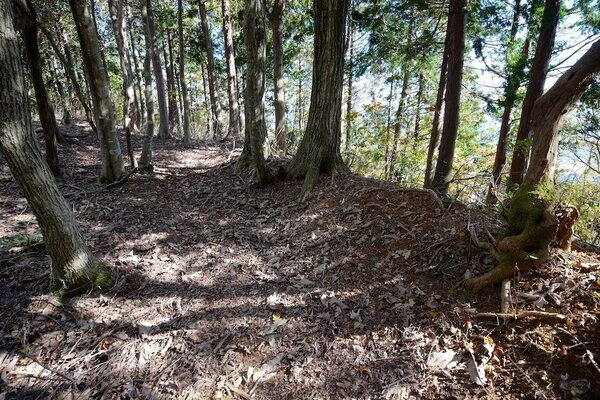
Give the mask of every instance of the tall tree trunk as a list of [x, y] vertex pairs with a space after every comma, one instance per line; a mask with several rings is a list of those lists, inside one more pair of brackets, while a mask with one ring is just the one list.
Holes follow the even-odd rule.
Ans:
[[387, 179], [387, 173], [390, 157], [390, 138], [392, 117], [392, 104], [394, 96], [394, 90], [396, 82], [396, 78], [395, 71], [392, 71], [390, 78], [390, 91], [388, 99], [386, 129], [384, 138], [385, 152], [383, 174], [384, 179]]
[[163, 47], [166, 67], [165, 68], [167, 73], [168, 107], [169, 126], [170, 134], [172, 135], [178, 125], [179, 127], [179, 116], [177, 102], [175, 71], [172, 43], [171, 29], [169, 27], [166, 32], [167, 34], [167, 46]]
[[546, 0], [542, 21], [540, 33], [537, 43], [536, 50], [531, 69], [529, 81], [523, 103], [517, 136], [513, 153], [510, 172], [510, 182], [509, 186], [522, 183], [527, 166], [527, 160], [529, 152], [529, 147], [527, 144], [527, 140], [530, 136], [532, 117], [532, 110], [537, 99], [542, 95], [552, 53], [553, 50], [561, 4], [559, 0]]
[[438, 157], [432, 185], [433, 190], [443, 197], [447, 197], [450, 179], [459, 124], [459, 119], [462, 73], [464, 56], [466, 13], [466, 0], [450, 0], [449, 23], [451, 30], [448, 64], [445, 111], [444, 116], [444, 124], [442, 132]]
[[275, 133], [276, 145], [279, 150], [286, 153], [286, 128], [285, 105], [284, 80], [283, 75], [283, 20], [282, 20], [284, 5], [284, 0], [275, 0], [271, 12], [269, 12], [268, 17], [272, 27], [273, 39], [274, 86], [275, 108]]
[[548, 244], [556, 237], [558, 222], [552, 211], [552, 207], [548, 199], [539, 195], [538, 189], [540, 185], [552, 185], [560, 135], [560, 130], [569, 112], [588, 86], [593, 83], [595, 78], [600, 72], [600, 40], [597, 40], [591, 47], [575, 64], [560, 77], [552, 87], [536, 101], [533, 109], [531, 129], [533, 134], [533, 145], [531, 153], [531, 162], [523, 181], [513, 195], [508, 215], [508, 236], [499, 241], [498, 248], [502, 253], [500, 264], [491, 271], [479, 277], [473, 278], [465, 282], [468, 289], [478, 290], [485, 286], [513, 277], [517, 272], [524, 273], [535, 267], [541, 266], [548, 256]]
[[161, 62], [157, 36], [155, 27], [151, 0], [145, 0], [146, 11], [146, 18], [143, 23], [147, 25], [151, 44], [148, 48], [151, 54], [153, 69], [158, 100], [159, 116], [159, 122], [158, 137], [162, 139], [166, 139], [170, 138], [168, 114], [167, 102]]
[[425, 82], [425, 78], [423, 73], [420, 73], [419, 76], [417, 94], [415, 116], [413, 135], [413, 149], [415, 149], [420, 135], [420, 125], [421, 113], [422, 99], [424, 90]]
[[298, 62], [298, 81], [297, 85], [298, 91], [297, 101], [298, 123], [298, 130], [299, 132], [303, 130], [303, 112], [304, 104], [302, 95], [303, 87], [301, 61], [299, 57]]
[[223, 25], [223, 29], [225, 49], [225, 55], [227, 67], [228, 101], [229, 99], [229, 127], [227, 136], [235, 139], [240, 137], [240, 128], [241, 124], [240, 115], [240, 110], [238, 102], [238, 95], [235, 56], [233, 42], [233, 28], [231, 18], [229, 0], [222, 0]]
[[207, 57], [207, 70], [209, 91], [210, 95], [213, 131], [214, 139], [221, 137], [220, 112], [220, 108], [218, 90], [217, 77], [214, 59], [213, 43], [211, 36], [211, 32], [209, 28], [205, 3], [205, 0], [198, 0], [199, 6], [199, 10], [201, 21], [201, 25]]
[[123, 127], [125, 132], [128, 154], [132, 168], [137, 168], [137, 163], [132, 147], [131, 134], [134, 131], [137, 111], [135, 107], [134, 96], [133, 78], [131, 75], [131, 69], [127, 55], [129, 50], [129, 47], [124, 27], [124, 0], [108, 0], [108, 5], [119, 56], [121, 72], [123, 79], [122, 85], [123, 103], [123, 112], [124, 120]]
[[200, 62], [201, 68], [202, 78], [204, 101], [205, 109], [207, 121], [207, 137], [215, 137], [214, 128], [213, 124], [214, 120], [212, 112], [212, 108], [209, 96], [208, 84], [207, 83], [208, 80], [204, 63], [202, 61]]
[[340, 153], [339, 142], [339, 135], [341, 128], [341, 110], [343, 83], [344, 50], [349, 0], [323, 0], [313, 2], [313, 10], [315, 31], [314, 40], [314, 55], [311, 100], [306, 130], [288, 173], [289, 177], [305, 177], [302, 194], [305, 199], [316, 183], [320, 172], [334, 174], [339, 168], [344, 168]]
[[90, 10], [86, 2], [75, 0], [69, 0], [79, 38], [84, 66], [90, 79], [90, 91], [94, 108], [94, 113], [100, 139], [102, 164], [102, 180], [109, 183], [119, 180], [125, 174], [115, 121], [114, 111], [110, 93], [110, 88], [103, 62], [101, 56], [96, 27], [91, 16]]
[[398, 149], [402, 126], [402, 122], [404, 115], [409, 81], [410, 79], [410, 71], [409, 60], [405, 60], [403, 66], [403, 80], [399, 102], [395, 118], [394, 130], [391, 153], [386, 175], [386, 180], [393, 180], [398, 153]]
[[67, 202], [61, 194], [49, 169], [38, 149], [31, 121], [26, 92], [23, 80], [23, 73], [18, 44], [19, 40], [13, 26], [10, 0], [0, 0], [0, 72], [0, 121], [0, 147], [15, 178], [22, 190], [40, 226], [49, 255], [52, 261], [52, 271], [53, 289], [67, 295], [84, 292], [96, 288], [104, 289], [110, 286], [113, 280], [112, 273], [94, 257], [86, 246], [79, 227]]
[[95, 135], [98, 136], [96, 125], [93, 118], [93, 113], [89, 104], [88, 100], [84, 94], [74, 69], [72, 57], [68, 46], [65, 42], [64, 48], [65, 52], [64, 55], [54, 38], [54, 35], [47, 30], [43, 25], [38, 25], [38, 26], [48, 41], [54, 52], [60, 61], [62, 66], [79, 102], [83, 109], [86, 116], [86, 119]]
[[51, 65], [50, 71], [52, 79], [56, 87], [56, 90], [59, 97], [59, 103], [61, 106], [63, 114], [61, 121], [63, 125], [67, 126], [71, 125], [72, 121], [72, 104], [70, 99], [68, 95], [61, 77], [58, 66], [58, 62], [56, 58], [49, 48], [48, 48], [46, 52], [46, 57]]
[[178, 26], [179, 48], [179, 81], [181, 89], [181, 93], [183, 106], [183, 134], [184, 136], [183, 141], [185, 146], [191, 145], [190, 120], [190, 112], [189, 99], [185, 75], [185, 52], [183, 28], [183, 0], [178, 0]]
[[246, 136], [250, 142], [250, 156], [251, 162], [256, 169], [261, 186], [267, 184], [272, 180], [272, 176], [265, 162], [263, 152], [263, 146], [266, 135], [266, 126], [264, 112], [264, 103], [266, 60], [266, 49], [267, 39], [264, 4], [262, 0], [245, 0], [244, 38], [247, 56], [247, 72], [245, 92], [246, 127]]
[[[145, 106], [146, 110], [146, 121], [144, 138], [141, 155], [139, 163], [141, 168], [152, 171], [153, 167], [152, 163], [153, 149], [154, 123], [154, 105], [152, 85], [152, 51], [148, 50], [145, 53], [143, 67], [144, 89]], [[150, 32], [149, 25], [144, 22], [144, 34], [146, 49], [150, 49], [153, 41]], [[141, 13], [143, 21], [147, 21], [148, 13], [146, 2], [143, 0], [141, 2]]]
[[345, 151], [348, 152], [350, 144], [352, 121], [352, 106], [354, 70], [354, 30], [351, 23], [349, 21], [348, 25], [349, 37], [349, 51], [348, 74], [347, 99], [346, 109], [345, 142]]
[[126, 2], [126, 9], [128, 18], [127, 31], [128, 37], [131, 44], [131, 49], [130, 53], [131, 62], [129, 63], [132, 68], [131, 76], [135, 78], [135, 82], [134, 89], [136, 89], [134, 98], [136, 103], [137, 117], [136, 124], [139, 128], [142, 126], [145, 113], [145, 101], [142, 94], [143, 78], [141, 70], [143, 69], [143, 65], [140, 67], [138, 54], [136, 50], [138, 49], [136, 38], [133, 27], [133, 22], [135, 19], [131, 8], [129, 2]]
[[52, 172], [55, 176], [60, 176], [60, 171], [58, 157], [57, 140], [60, 136], [55, 117], [54, 110], [49, 100], [44, 83], [41, 58], [39, 50], [37, 22], [37, 18], [35, 10], [30, 1], [15, 1], [17, 12], [19, 26], [24, 42], [26, 51], [40, 119], [43, 130], [46, 149], [46, 160]]
[[431, 130], [427, 156], [426, 167], [424, 177], [424, 188], [431, 188], [434, 168], [434, 156], [439, 144], [441, 118], [444, 110], [446, 87], [448, 77], [447, 73], [450, 48], [451, 27], [450, 22], [447, 25], [446, 35], [440, 71], [438, 87]]
[[516, 101], [517, 93], [520, 86], [520, 76], [525, 66], [525, 62], [527, 58], [529, 45], [529, 37], [526, 38], [519, 60], [512, 65], [510, 50], [514, 43], [518, 28], [519, 23], [520, 7], [520, 0], [516, 0], [513, 13], [513, 19], [508, 43], [507, 65], [506, 71], [508, 75], [505, 87], [503, 103], [504, 109], [501, 120], [501, 124], [492, 173], [492, 179], [489, 185], [486, 202], [493, 205], [497, 200], [497, 195], [501, 182], [501, 174], [506, 162], [506, 154], [508, 137], [510, 130], [512, 110]]

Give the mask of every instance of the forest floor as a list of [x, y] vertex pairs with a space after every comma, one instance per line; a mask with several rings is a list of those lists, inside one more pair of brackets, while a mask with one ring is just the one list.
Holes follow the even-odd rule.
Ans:
[[463, 290], [464, 278], [488, 270], [495, 262], [472, 244], [467, 229], [471, 225], [484, 237], [486, 228], [495, 234], [501, 227], [494, 217], [456, 203], [443, 210], [428, 191], [400, 189], [394, 185], [350, 175], [333, 180], [323, 178], [307, 202], [299, 202], [302, 181], [281, 181], [262, 189], [232, 166], [231, 144], [199, 143], [192, 149], [184, 149], [178, 141], [155, 142], [155, 173], [134, 175], [122, 186], [105, 190], [96, 180], [99, 162], [96, 141], [90, 137], [59, 146], [63, 176], [57, 181], [82, 226], [88, 244], [95, 254], [119, 271], [118, 283], [106, 294], [80, 297], [61, 304], [49, 294], [50, 265], [36, 221], [0, 153], [0, 384], [0, 399], [433, 399], [600, 398], [600, 254], [553, 250], [551, 259], [540, 269], [515, 280], [511, 294], [512, 308], [565, 314], [565, 320], [534, 317], [508, 321], [475, 316], [476, 312], [499, 312], [499, 288], [490, 288], [476, 295]]

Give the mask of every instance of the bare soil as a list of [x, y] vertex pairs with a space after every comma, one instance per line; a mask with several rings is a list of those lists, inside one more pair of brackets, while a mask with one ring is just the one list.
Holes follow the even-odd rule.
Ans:
[[118, 283], [106, 294], [83, 296], [61, 304], [49, 294], [51, 266], [36, 222], [0, 152], [0, 378], [0, 399], [435, 399], [600, 398], [600, 254], [555, 251], [543, 268], [515, 278], [511, 298], [513, 309], [565, 314], [566, 320], [527, 318], [509, 321], [475, 317], [475, 313], [500, 311], [498, 287], [475, 294], [463, 290], [464, 279], [493, 267], [493, 259], [472, 244], [466, 227], [473, 225], [482, 238], [486, 229], [495, 234], [502, 228], [495, 216], [457, 204], [443, 210], [428, 192], [398, 188], [391, 184], [350, 175], [335, 179], [323, 178], [307, 202], [299, 202], [302, 181], [281, 181], [261, 189], [250, 175], [236, 170], [230, 143], [196, 143], [193, 149], [184, 149], [179, 141], [155, 142], [155, 172], [134, 175], [122, 186], [105, 190], [96, 180], [99, 162], [96, 141], [90, 136], [59, 146], [63, 175], [57, 182], [74, 210], [91, 250], [119, 273]]

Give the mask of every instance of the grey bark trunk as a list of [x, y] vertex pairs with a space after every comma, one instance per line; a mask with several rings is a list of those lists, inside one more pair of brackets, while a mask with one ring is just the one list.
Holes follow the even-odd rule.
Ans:
[[313, 2], [313, 11], [315, 28], [314, 59], [312, 82], [311, 100], [305, 133], [288, 172], [289, 177], [305, 177], [302, 194], [305, 199], [314, 186], [320, 172], [332, 174], [339, 168], [343, 168], [339, 144], [339, 134], [341, 130], [341, 111], [343, 82], [344, 50], [349, 0], [323, 0]]
[[273, 36], [273, 52], [274, 74], [275, 119], [275, 135], [277, 148], [283, 152], [286, 152], [286, 128], [284, 83], [283, 72], [283, 23], [282, 19], [284, 4], [284, 0], [275, 0], [272, 11], [267, 15], [272, 26]]
[[157, 93], [159, 113], [159, 122], [158, 137], [162, 139], [166, 139], [170, 138], [169, 127], [168, 112], [164, 81], [157, 36], [154, 21], [151, 0], [145, 0], [146, 11], [146, 18], [143, 22], [147, 25], [151, 44], [148, 50], [150, 50]]
[[[152, 72], [151, 51], [147, 50], [145, 53], [143, 68], [144, 88], [144, 94], [146, 113], [146, 123], [142, 151], [139, 163], [141, 168], [145, 170], [152, 170], [153, 141], [154, 131], [154, 104], [152, 86]], [[151, 49], [152, 40], [148, 24], [143, 23], [146, 48]], [[143, 21], [147, 21], [147, 9], [145, 1], [142, 0], [141, 12]]]
[[190, 118], [190, 112], [189, 99], [186, 80], [185, 77], [185, 52], [183, 28], [183, 0], [178, 0], [178, 25], [179, 47], [179, 81], [180, 83], [183, 107], [183, 134], [184, 136], [183, 141], [185, 146], [191, 145]]
[[213, 138], [216, 139], [221, 136], [220, 109], [217, 78], [214, 57], [213, 44], [211, 36], [211, 32], [208, 23], [205, 0], [199, 0], [199, 10], [207, 58], [207, 70], [209, 91], [211, 103], [211, 113], [213, 132]]
[[81, 293], [98, 287], [106, 289], [112, 282], [112, 273], [94, 257], [86, 246], [78, 225], [68, 204], [60, 192], [51, 173], [38, 148], [33, 130], [23, 78], [23, 73], [18, 44], [19, 40], [14, 29], [10, 0], [0, 0], [0, 68], [3, 72], [0, 76], [0, 147], [16, 180], [20, 186], [40, 226], [48, 252], [52, 261], [53, 288], [65, 294]]
[[134, 99], [135, 96], [132, 76], [128, 56], [129, 47], [124, 27], [124, 0], [108, 0], [108, 5], [119, 56], [121, 72], [123, 79], [122, 87], [123, 101], [123, 114], [124, 118], [123, 127], [125, 132], [128, 154], [132, 168], [137, 168], [137, 163], [132, 146], [131, 135], [134, 130], [137, 116], [137, 111]]
[[398, 150], [406, 102], [409, 81], [410, 79], [410, 71], [409, 62], [407, 59], [403, 65], [403, 80], [399, 102], [395, 118], [394, 130], [391, 153], [386, 175], [386, 180], [393, 180], [398, 154]]
[[240, 137], [240, 128], [241, 126], [240, 111], [238, 100], [238, 95], [237, 80], [233, 39], [233, 26], [232, 26], [229, 0], [222, 0], [223, 27], [225, 50], [225, 55], [227, 67], [228, 101], [229, 99], [229, 126], [227, 136], [236, 139]]
[[350, 23], [348, 28], [349, 32], [349, 51], [348, 74], [347, 101], [346, 107], [345, 130], [345, 151], [348, 152], [350, 145], [352, 122], [353, 91], [354, 67], [354, 30]]
[[454, 156], [455, 145], [458, 133], [461, 90], [462, 74], [464, 54], [466, 15], [466, 0], [450, 0], [449, 25], [451, 25], [451, 38], [449, 44], [449, 51], [444, 122], [441, 138], [439, 152], [432, 184], [432, 189], [442, 197], [447, 197]]
[[101, 146], [102, 170], [101, 179], [108, 183], [119, 180], [125, 174], [115, 121], [114, 111], [110, 93], [109, 84], [102, 60], [96, 27], [93, 21], [90, 8], [86, 2], [75, 0], [69, 0], [77, 31], [81, 48], [84, 67], [89, 77], [90, 91], [94, 108], [94, 113]]

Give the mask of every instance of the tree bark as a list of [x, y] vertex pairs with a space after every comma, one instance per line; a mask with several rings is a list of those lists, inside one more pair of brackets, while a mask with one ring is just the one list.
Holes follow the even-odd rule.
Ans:
[[306, 130], [289, 170], [288, 177], [305, 177], [301, 196], [305, 199], [316, 183], [320, 172], [335, 174], [339, 168], [344, 168], [340, 153], [339, 140], [339, 134], [341, 130], [341, 110], [343, 83], [343, 73], [345, 46], [346, 24], [349, 6], [349, 0], [323, 0], [313, 2], [313, 10], [315, 30], [314, 41], [314, 55], [311, 100]]
[[245, 0], [244, 38], [247, 56], [247, 73], [245, 90], [246, 136], [250, 142], [250, 159], [257, 172], [260, 184], [265, 185], [272, 181], [272, 176], [265, 162], [263, 152], [263, 146], [266, 135], [266, 125], [264, 113], [264, 103], [266, 60], [266, 46], [267, 40], [264, 4], [262, 0]]
[[237, 78], [236, 73], [235, 56], [233, 42], [233, 28], [231, 20], [230, 7], [229, 0], [222, 0], [223, 26], [225, 53], [227, 68], [228, 99], [229, 101], [229, 126], [227, 136], [235, 139], [240, 137], [240, 128], [241, 124], [240, 115], [240, 110], [238, 100]]
[[510, 182], [509, 187], [513, 185], [522, 183], [527, 166], [527, 160], [529, 152], [529, 147], [527, 144], [527, 140], [530, 136], [532, 117], [532, 113], [536, 100], [542, 95], [552, 53], [553, 50], [561, 4], [560, 0], [546, 0], [542, 21], [540, 34], [538, 38], [535, 55], [533, 61], [530, 74], [529, 82], [523, 103], [515, 146], [513, 153], [510, 172]]
[[220, 109], [217, 79], [214, 57], [213, 45], [211, 36], [211, 32], [209, 28], [205, 3], [205, 0], [198, 0], [201, 23], [207, 57], [207, 69], [209, 92], [210, 93], [213, 133], [213, 138], [216, 139], [221, 136], [220, 113]]
[[424, 188], [432, 188], [432, 183], [434, 167], [434, 156], [439, 144], [439, 137], [441, 117], [444, 111], [445, 97], [446, 90], [448, 65], [450, 45], [451, 29], [450, 20], [447, 25], [446, 35], [443, 54], [440, 69], [440, 74], [432, 124], [428, 149], [426, 167], [424, 177]]
[[38, 40], [37, 18], [35, 10], [30, 1], [19, 0], [14, 2], [17, 11], [18, 23], [24, 42], [26, 51], [40, 119], [43, 130], [46, 150], [46, 160], [54, 176], [60, 176], [60, 171], [58, 157], [57, 140], [60, 136], [55, 117], [54, 110], [49, 100], [45, 86]]
[[133, 78], [131, 75], [131, 67], [129, 64], [128, 55], [129, 47], [124, 27], [124, 0], [108, 0], [108, 5], [119, 56], [121, 72], [123, 79], [122, 87], [123, 101], [123, 112], [124, 120], [123, 127], [125, 132], [128, 154], [132, 168], [137, 168], [137, 163], [132, 146], [131, 135], [135, 128], [135, 124], [137, 117], [137, 111], [134, 99], [135, 95], [134, 93]]
[[86, 2], [75, 0], [69, 0], [70, 5], [77, 30], [82, 53], [84, 67], [89, 77], [90, 91], [94, 108], [94, 113], [101, 146], [102, 168], [102, 180], [107, 183], [118, 181], [125, 174], [115, 121], [114, 111], [110, 93], [110, 87], [102, 60], [96, 27], [93, 21], [90, 8]]
[[176, 84], [172, 43], [171, 29], [169, 27], [166, 32], [167, 38], [167, 46], [163, 47], [164, 51], [165, 67], [167, 78], [168, 111], [169, 125], [169, 131], [171, 135], [179, 125], [179, 116], [177, 102]]
[[421, 113], [422, 99], [424, 90], [425, 82], [425, 77], [423, 73], [419, 73], [418, 85], [416, 103], [415, 117], [413, 133], [413, 151], [416, 147], [418, 139], [419, 141], [420, 131], [420, 125]]
[[[153, 167], [152, 163], [153, 149], [154, 123], [154, 105], [152, 85], [152, 52], [148, 49], [145, 53], [143, 68], [145, 106], [146, 110], [146, 121], [144, 138], [141, 155], [139, 163], [142, 169], [151, 171]], [[149, 25], [143, 22], [146, 48], [150, 49], [153, 41], [150, 32]], [[143, 21], [147, 21], [148, 9], [144, 0], [141, 0], [141, 13]]]
[[345, 142], [345, 151], [348, 152], [350, 145], [352, 122], [353, 90], [354, 68], [354, 30], [351, 23], [348, 23], [349, 39], [349, 51], [348, 74], [347, 99], [346, 109]]
[[283, 72], [283, 20], [282, 20], [284, 5], [284, 0], [275, 0], [273, 7], [268, 17], [272, 27], [273, 41], [274, 84], [275, 110], [275, 133], [276, 145], [279, 150], [286, 153], [286, 127], [284, 83]]
[[524, 273], [536, 266], [540, 266], [548, 258], [548, 245], [557, 234], [558, 222], [551, 210], [551, 201], [538, 193], [538, 188], [542, 185], [552, 185], [560, 135], [560, 130], [570, 110], [586, 89], [600, 72], [600, 40], [597, 40], [591, 47], [571, 68], [562, 75], [550, 89], [535, 102], [532, 121], [533, 145], [531, 153], [531, 162], [523, 181], [513, 196], [508, 214], [508, 236], [499, 241], [498, 248], [503, 252], [500, 264], [491, 271], [481, 276], [468, 280], [466, 284], [467, 288], [476, 290], [511, 277], [518, 272]]
[[399, 102], [395, 118], [394, 130], [391, 153], [386, 175], [386, 180], [393, 180], [398, 153], [398, 149], [401, 132], [402, 124], [405, 108], [408, 86], [410, 78], [410, 72], [409, 61], [405, 59], [403, 66], [403, 80]]
[[431, 188], [442, 197], [447, 197], [453, 161], [456, 141], [458, 133], [461, 90], [462, 75], [464, 55], [466, 15], [466, 0], [450, 0], [449, 23], [451, 29], [450, 34], [449, 51], [445, 108], [444, 117], [444, 124], [441, 137], [439, 152]]
[[146, 18], [143, 24], [147, 24], [150, 38], [152, 44], [148, 48], [151, 54], [158, 101], [159, 115], [159, 122], [158, 137], [162, 139], [166, 139], [170, 138], [168, 112], [164, 81], [157, 36], [155, 27], [151, 0], [146, 0]]
[[52, 271], [53, 289], [65, 295], [80, 293], [97, 288], [105, 289], [112, 284], [113, 274], [93, 256], [86, 246], [78, 225], [68, 204], [60, 192], [51, 173], [38, 148], [33, 130], [23, 78], [23, 73], [17, 36], [13, 24], [11, 12], [11, 2], [7, 0], [0, 0], [0, 68], [3, 72], [0, 76], [0, 147], [6, 156], [7, 162], [16, 180], [20, 186], [40, 226], [48, 252], [52, 261]]
[[179, 48], [179, 82], [180, 82], [183, 107], [183, 141], [185, 146], [191, 146], [190, 120], [190, 111], [188, 91], [185, 76], [185, 50], [183, 28], [183, 0], [178, 0], [178, 26]]
[[128, 55], [131, 59], [130, 65], [132, 68], [131, 76], [135, 78], [135, 82], [134, 89], [136, 89], [134, 98], [136, 103], [137, 116], [136, 125], [140, 128], [144, 122], [145, 123], [144, 119], [145, 109], [145, 100], [143, 100], [142, 90], [143, 82], [143, 73], [140, 71], [144, 68], [140, 66], [136, 50], [138, 48], [134, 31], [132, 27], [134, 19], [134, 15], [130, 6], [129, 2], [126, 2], [126, 10], [128, 18], [127, 32], [131, 46], [130, 56]]
[[203, 89], [204, 103], [207, 121], [207, 137], [217, 137], [214, 131], [213, 120], [214, 122], [211, 103], [209, 97], [209, 92], [207, 83], [208, 79], [206, 75], [206, 69], [203, 61], [200, 61]]

